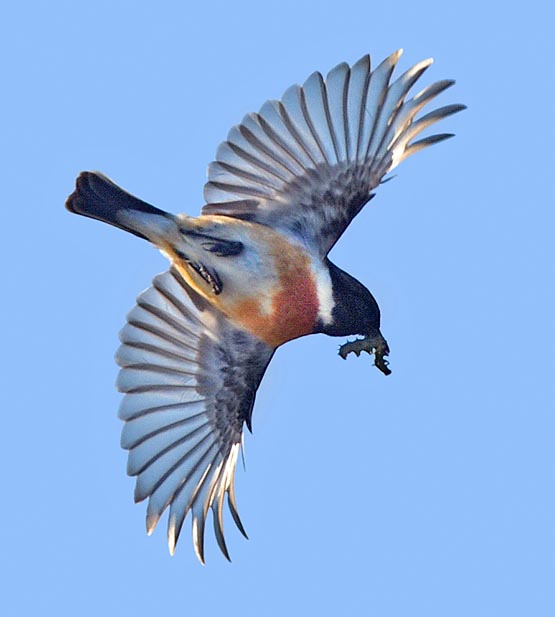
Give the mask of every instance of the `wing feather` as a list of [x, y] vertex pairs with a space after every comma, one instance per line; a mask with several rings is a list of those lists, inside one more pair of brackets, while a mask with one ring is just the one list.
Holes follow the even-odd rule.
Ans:
[[165, 510], [169, 507], [168, 542], [172, 555], [187, 513], [192, 510], [193, 540], [197, 556], [204, 562], [204, 537], [205, 520], [209, 510], [213, 511], [215, 536], [220, 549], [229, 558], [223, 533], [223, 504], [226, 494], [232, 517], [243, 534], [244, 530], [237, 513], [233, 484], [238, 451], [242, 443], [243, 424], [250, 420], [256, 390], [274, 350], [244, 331], [237, 329], [220, 313], [192, 291], [175, 270], [170, 271], [154, 278], [152, 287], [141, 294], [120, 335], [121, 343], [116, 359], [121, 368], [116, 385], [125, 394], [118, 414], [124, 422], [120, 445], [129, 451], [127, 472], [136, 478], [135, 501], [148, 500], [146, 527], [150, 535]]
[[350, 222], [368, 200], [385, 175], [411, 154], [445, 138], [447, 133], [414, 141], [419, 134], [433, 123], [463, 109], [463, 105], [446, 105], [416, 120], [419, 111], [454, 82], [446, 80], [436, 82], [407, 100], [410, 90], [432, 63], [431, 59], [420, 62], [392, 81], [392, 76], [401, 54], [400, 50], [392, 54], [371, 71], [370, 57], [366, 55], [352, 66], [342, 63], [330, 71], [325, 79], [318, 71], [309, 76], [302, 86], [295, 85], [286, 90], [281, 100], [266, 102], [257, 114], [248, 114], [240, 125], [231, 130], [226, 141], [218, 149], [216, 161], [210, 165], [204, 195], [207, 203], [202, 214], [219, 214], [252, 220], [295, 235], [310, 249], [322, 256], [326, 255]]
[[[307, 128], [307, 133], [321, 155], [320, 161], [316, 160], [315, 164], [322, 163], [332, 168], [337, 162], [337, 151], [334, 143], [335, 137], [331, 123], [324, 79], [320, 72], [315, 72], [307, 79], [302, 88], [297, 86], [295, 90], [298, 97], [300, 112], [298, 116]], [[293, 108], [284, 97], [281, 109], [283, 117], [288, 117], [288, 110]]]
[[287, 120], [282, 117], [279, 103], [276, 101], [268, 101], [260, 110], [258, 119], [261, 127], [272, 139], [278, 143], [281, 148], [288, 152], [290, 156], [294, 158], [302, 168], [311, 167], [317, 160], [317, 153], [314, 152], [316, 144], [311, 144], [309, 140], [303, 141], [298, 131], [291, 127]]
[[360, 60], [355, 63], [351, 69], [351, 76], [349, 84], [349, 90], [347, 98], [347, 108], [346, 113], [349, 120], [349, 128], [350, 136], [349, 141], [352, 147], [350, 159], [356, 163], [360, 160], [360, 153], [363, 130], [366, 117], [366, 103], [370, 78], [370, 55], [365, 55]]

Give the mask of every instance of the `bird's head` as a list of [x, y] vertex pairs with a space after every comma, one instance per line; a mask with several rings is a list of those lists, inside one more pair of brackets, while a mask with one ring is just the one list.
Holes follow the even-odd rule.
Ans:
[[336, 266], [329, 260], [328, 263], [332, 284], [333, 300], [333, 308], [331, 312], [332, 323], [318, 325], [318, 331], [333, 336], [362, 335], [368, 337], [374, 337], [379, 333], [380, 323], [380, 309], [375, 299], [368, 289], [356, 279]]
[[358, 356], [363, 351], [375, 356], [375, 365], [386, 375], [392, 373], [385, 358], [389, 353], [389, 348], [387, 342], [380, 331], [380, 312], [378, 304], [368, 289], [357, 280], [328, 261], [332, 285], [334, 306], [331, 312], [332, 321], [327, 324], [319, 324], [318, 331], [333, 336], [363, 335], [363, 338], [346, 343], [340, 347], [339, 354], [345, 359], [350, 352], [354, 352]]

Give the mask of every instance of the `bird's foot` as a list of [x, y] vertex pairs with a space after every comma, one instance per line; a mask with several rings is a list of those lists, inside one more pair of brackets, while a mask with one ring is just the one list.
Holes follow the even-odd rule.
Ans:
[[340, 346], [339, 355], [345, 360], [350, 352], [354, 352], [358, 357], [363, 350], [369, 354], [374, 354], [375, 359], [374, 364], [378, 369], [386, 375], [392, 374], [388, 366], [389, 362], [385, 358], [389, 353], [389, 348], [386, 341], [380, 333], [374, 336], [350, 341]]

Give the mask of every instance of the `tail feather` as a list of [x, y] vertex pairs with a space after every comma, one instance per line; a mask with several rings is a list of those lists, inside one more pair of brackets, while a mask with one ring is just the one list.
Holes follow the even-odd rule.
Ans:
[[[107, 177], [98, 172], [86, 172], [80, 173], [76, 181], [75, 191], [66, 199], [66, 208], [71, 212], [102, 221], [120, 228], [144, 239], [151, 239], [145, 234], [146, 228], [140, 221], [152, 221], [152, 214], [167, 219], [170, 215], [159, 209], [137, 198], [124, 190]], [[147, 215], [141, 217], [140, 213]]]

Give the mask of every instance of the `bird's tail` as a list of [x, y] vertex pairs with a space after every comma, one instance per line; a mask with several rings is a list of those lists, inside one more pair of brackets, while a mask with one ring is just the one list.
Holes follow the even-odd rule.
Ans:
[[163, 235], [171, 227], [175, 227], [175, 221], [173, 216], [135, 197], [121, 188], [108, 178], [99, 172], [83, 172], [77, 177], [75, 191], [68, 197], [65, 206], [71, 212], [102, 221], [120, 228], [144, 239], [155, 241], [157, 236]]

